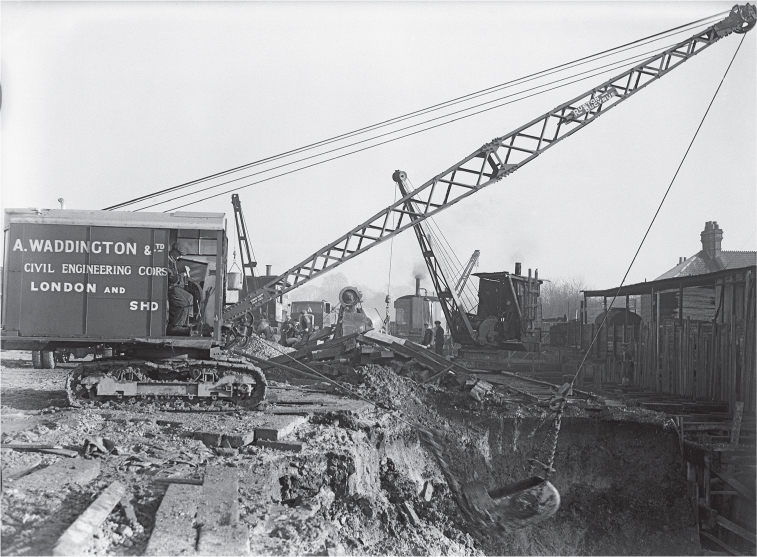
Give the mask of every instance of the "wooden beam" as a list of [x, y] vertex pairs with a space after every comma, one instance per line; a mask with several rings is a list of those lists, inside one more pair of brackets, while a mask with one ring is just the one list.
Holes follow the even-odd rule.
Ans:
[[753, 544], [757, 544], [757, 537], [754, 532], [752, 532], [734, 523], [719, 515], [716, 518], [716, 522], [723, 527], [735, 533]]
[[731, 475], [727, 473], [722, 472], [718, 472], [713, 470], [713, 472], [716, 476], [729, 485], [734, 488], [747, 499], [755, 503], [756, 499], [754, 490], [750, 490], [746, 486]]
[[204, 481], [200, 479], [188, 478], [176, 478], [167, 477], [163, 478], [153, 478], [152, 482], [171, 484], [198, 485], [202, 485]]
[[322, 380], [325, 378], [319, 376], [314, 373], [311, 373], [293, 368], [282, 363], [275, 362], [254, 356], [249, 354], [244, 354], [245, 357], [252, 360], [257, 364], [261, 364], [265, 363], [267, 368], [275, 367], [293, 374], [299, 376], [309, 379]]
[[699, 531], [700, 535], [713, 542], [722, 548], [731, 555], [738, 556], [744, 555], [737, 551], [726, 544], [720, 540], [716, 537], [704, 531]]
[[249, 531], [247, 525], [239, 522], [239, 474], [236, 469], [219, 466], [209, 466], [206, 471], [201, 494], [197, 509], [196, 522], [199, 527], [199, 534], [197, 540], [197, 553], [201, 555], [250, 555]]
[[433, 375], [422, 381], [423, 384], [429, 383], [441, 377], [447, 373], [451, 370], [453, 366], [451, 365], [449, 366], [443, 370]]
[[197, 507], [201, 494], [201, 488], [189, 485], [170, 484], [164, 495], [155, 516], [155, 523], [144, 555], [185, 556], [196, 555], [196, 543], [198, 533], [194, 524]]
[[60, 537], [53, 550], [53, 556], [70, 556], [83, 555], [91, 541], [94, 533], [105, 520], [115, 506], [125, 494], [125, 488], [119, 481], [114, 481], [97, 498], [74, 522]]
[[4, 479], [15, 480], [27, 475], [33, 472], [41, 465], [42, 461], [41, 457], [36, 457], [32, 464], [28, 464], [24, 466], [13, 468], [6, 468], [3, 477]]
[[44, 486], [46, 491], [51, 493], [61, 490], [64, 486], [75, 484], [86, 485], [97, 478], [100, 473], [100, 460], [70, 459], [61, 459], [47, 467], [39, 469], [14, 481], [13, 487], [22, 490]]
[[740, 435], [744, 404], [743, 401], [738, 401], [734, 403], [734, 413], [731, 434], [730, 442], [733, 444], [738, 444]]

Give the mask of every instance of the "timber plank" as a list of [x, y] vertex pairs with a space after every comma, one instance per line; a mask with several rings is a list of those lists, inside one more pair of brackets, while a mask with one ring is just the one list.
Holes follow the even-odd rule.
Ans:
[[751, 490], [745, 485], [730, 474], [723, 472], [718, 472], [713, 470], [712, 472], [719, 478], [735, 489], [746, 498], [751, 501], [756, 501], [755, 491], [753, 489]]
[[745, 539], [749, 541], [753, 544], [757, 544], [757, 537], [754, 532], [752, 532], [734, 523], [719, 515], [716, 518], [716, 522], [723, 527], [735, 533]]
[[74, 556], [83, 554], [92, 540], [93, 534], [105, 520], [112, 510], [125, 494], [125, 487], [119, 481], [114, 481], [96, 499], [68, 528], [59, 539], [53, 550], [53, 556]]
[[255, 428], [255, 441], [262, 440], [278, 441], [288, 436], [298, 427], [308, 421], [308, 417], [297, 415], [270, 415], [266, 421], [269, 422], [264, 426]]
[[51, 492], [61, 489], [67, 485], [73, 484], [86, 485], [100, 474], [100, 462], [96, 460], [73, 459], [60, 460], [45, 468], [40, 469], [20, 478], [14, 482], [14, 488], [23, 489], [36, 488]]
[[189, 555], [196, 555], [195, 547], [197, 534], [194, 524], [201, 488], [197, 486], [173, 483], [168, 486], [156, 515], [154, 527], [144, 555], [164, 555], [168, 556]]
[[233, 524], [235, 525], [217, 526], [211, 527], [201, 526], [198, 544], [198, 555], [219, 556], [228, 556], [251, 555], [249, 536], [249, 527], [245, 524]]
[[196, 522], [201, 526], [223, 526], [237, 524], [239, 516], [238, 501], [238, 473], [236, 469], [219, 466], [211, 466], [206, 469], [200, 501], [198, 505]]
[[738, 556], [744, 555], [737, 551], [726, 544], [716, 537], [704, 531], [699, 531], [700, 535], [711, 541], [715, 543], [722, 548], [731, 555]]
[[38, 469], [42, 462], [42, 460], [40, 457], [36, 457], [32, 464], [28, 464], [25, 466], [18, 467], [10, 469], [7, 469], [3, 476], [3, 480], [15, 480], [27, 475], [33, 472]]
[[740, 401], [736, 401], [734, 405], [735, 406], [730, 441], [733, 445], [738, 443], [741, 432], [743, 413], [744, 403]]
[[360, 333], [354, 333], [346, 336], [337, 338], [318, 344], [310, 344], [303, 347], [294, 352], [280, 355], [266, 361], [270, 363], [260, 363], [257, 365], [263, 369], [271, 367], [278, 363], [281, 364], [288, 364], [293, 363], [291, 359], [300, 360], [311, 356], [314, 350], [323, 350], [339, 346], [349, 345], [351, 340], [356, 339]]
[[249, 543], [249, 532], [247, 526], [239, 523], [239, 481], [237, 469], [220, 466], [210, 466], [206, 470], [196, 521], [200, 529], [197, 550], [199, 555], [246, 555], [250, 554]]

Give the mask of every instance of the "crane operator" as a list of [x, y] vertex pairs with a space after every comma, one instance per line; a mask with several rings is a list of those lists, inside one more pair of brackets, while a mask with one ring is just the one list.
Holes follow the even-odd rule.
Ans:
[[173, 335], [188, 336], [190, 332], [189, 322], [190, 310], [193, 304], [194, 299], [191, 294], [181, 287], [180, 282], [180, 275], [177, 273], [169, 274], [168, 299], [169, 310], [168, 315], [167, 335]]
[[168, 264], [168, 314], [167, 335], [175, 335], [188, 336], [190, 332], [189, 322], [190, 310], [194, 304], [194, 296], [185, 289], [186, 277], [178, 269], [178, 259], [187, 253], [186, 248], [178, 243], [174, 243], [169, 251]]
[[173, 274], [180, 275], [178, 268], [178, 259], [183, 256], [188, 252], [184, 246], [177, 242], [172, 245], [168, 255], [168, 268], [169, 276]]

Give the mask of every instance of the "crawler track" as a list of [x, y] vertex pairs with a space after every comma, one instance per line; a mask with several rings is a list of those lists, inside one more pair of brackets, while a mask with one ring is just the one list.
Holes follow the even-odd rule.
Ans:
[[135, 359], [113, 358], [84, 363], [72, 371], [66, 382], [66, 390], [69, 402], [73, 407], [83, 407], [111, 401], [116, 403], [130, 401], [163, 401], [167, 403], [184, 401], [201, 402], [223, 401], [247, 409], [255, 409], [265, 400], [267, 388], [266, 378], [260, 369], [247, 362], [237, 359], [200, 360], [184, 359], [153, 361]]

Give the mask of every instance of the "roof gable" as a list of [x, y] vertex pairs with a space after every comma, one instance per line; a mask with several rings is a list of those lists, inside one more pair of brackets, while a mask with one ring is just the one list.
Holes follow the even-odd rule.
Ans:
[[717, 258], [711, 258], [704, 251], [700, 251], [653, 280], [660, 280], [679, 277], [706, 274], [730, 268], [741, 268], [757, 264], [757, 252], [749, 251], [721, 251]]

